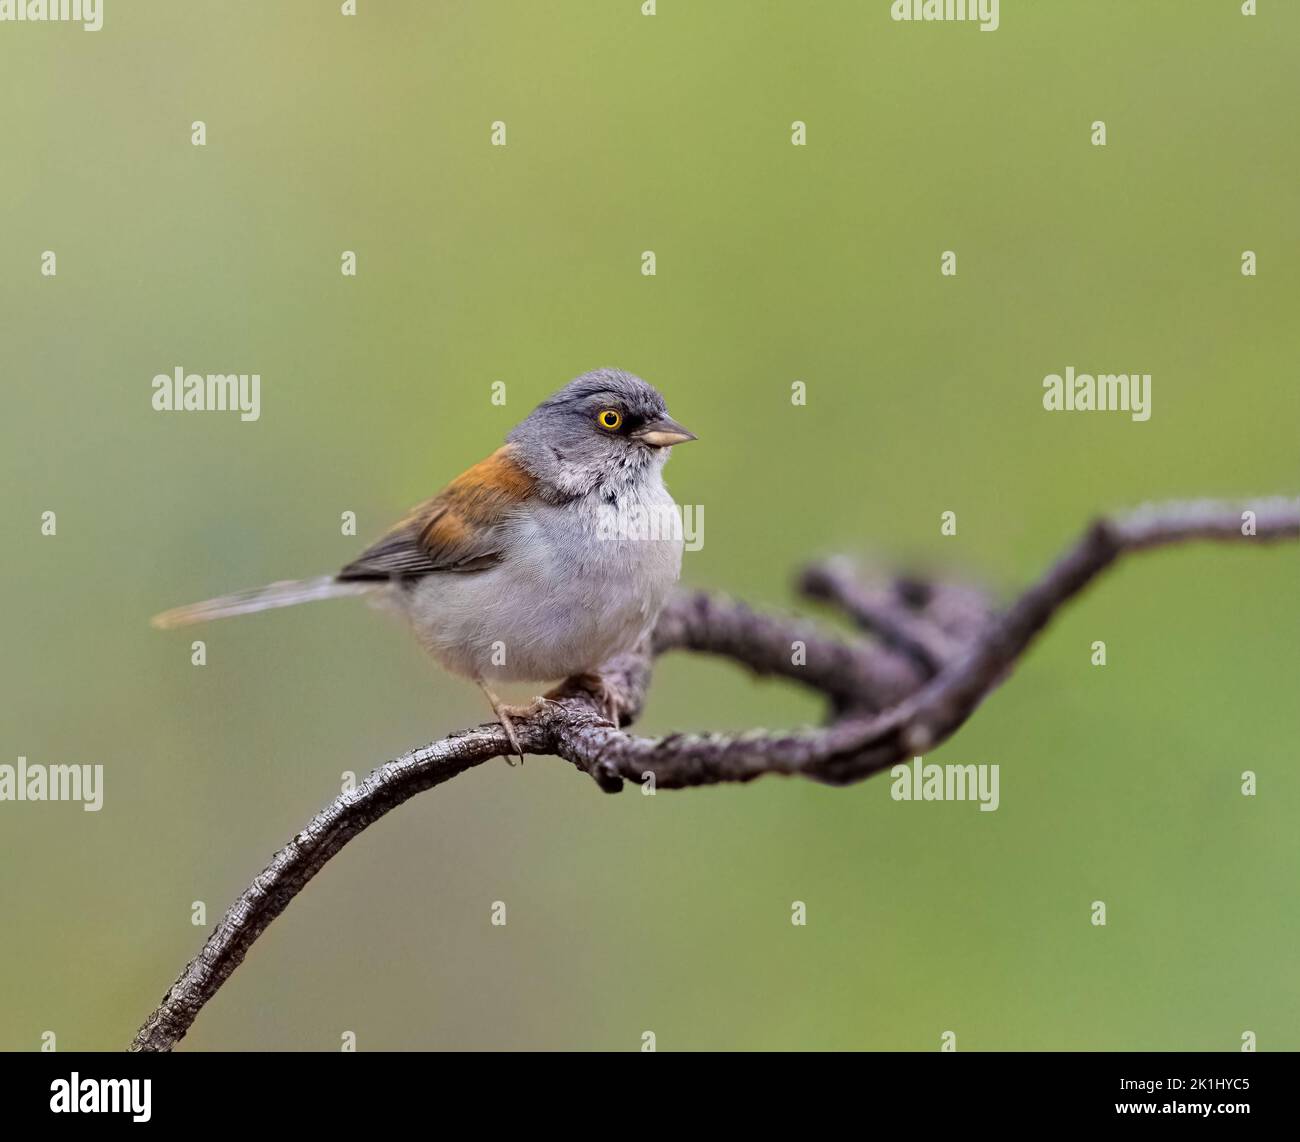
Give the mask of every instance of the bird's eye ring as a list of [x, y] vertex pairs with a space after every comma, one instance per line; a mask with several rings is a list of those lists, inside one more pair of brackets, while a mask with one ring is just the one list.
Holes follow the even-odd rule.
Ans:
[[621, 425], [623, 421], [623, 417], [617, 410], [611, 409], [604, 409], [598, 414], [597, 419], [600, 426], [605, 429], [611, 431], [617, 430]]

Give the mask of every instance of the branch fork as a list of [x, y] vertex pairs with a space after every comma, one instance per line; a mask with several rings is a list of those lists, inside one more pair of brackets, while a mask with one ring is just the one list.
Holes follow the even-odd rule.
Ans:
[[[1238, 505], [1213, 500], [1149, 505], [1114, 519], [1100, 519], [1006, 610], [998, 611], [983, 593], [965, 584], [903, 578], [868, 586], [846, 560], [835, 559], [807, 566], [798, 582], [803, 595], [836, 606], [873, 639], [847, 640], [826, 634], [804, 620], [759, 613], [722, 595], [681, 592], [666, 605], [648, 644], [603, 666], [598, 685], [586, 676], [567, 681], [529, 716], [514, 719], [514, 730], [525, 753], [560, 756], [611, 794], [652, 774], [657, 790], [751, 780], [767, 774], [799, 776], [835, 785], [854, 783], [935, 747], [953, 735], [1006, 676], [1054, 614], [1124, 554], [1195, 540], [1260, 544], [1300, 539], [1300, 498], [1277, 497]], [[503, 728], [494, 722], [459, 731], [380, 766], [360, 785], [336, 798], [280, 851], [230, 909], [136, 1035], [131, 1051], [170, 1051], [269, 924], [348, 841], [408, 798], [513, 750]], [[779, 732], [673, 734], [654, 740], [623, 731], [640, 715], [657, 656], [677, 649], [732, 658], [757, 674], [793, 680], [824, 695], [830, 712], [826, 726]], [[793, 655], [794, 644], [804, 644], [804, 656]]]

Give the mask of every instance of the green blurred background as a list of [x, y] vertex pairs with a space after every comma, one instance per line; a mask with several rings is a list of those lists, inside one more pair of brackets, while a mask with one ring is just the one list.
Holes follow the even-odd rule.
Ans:
[[[342, 565], [402, 511], [492, 449], [538, 400], [580, 371], [612, 363], [646, 376], [699, 436], [667, 469], [677, 500], [706, 506], [705, 548], [685, 558], [684, 581], [792, 609], [791, 573], [809, 556], [841, 550], [964, 569], [1009, 593], [1037, 573], [1094, 513], [1153, 498], [1297, 491], [1298, 421], [1300, 6], [1266, 3], [1249, 19], [1234, 0], [1002, 2], [1001, 28], [890, 22], [888, 1], [661, 0], [652, 18], [633, 0], [402, 3], [258, 2], [108, 2], [101, 33], [62, 25], [0, 25], [0, 325], [3, 639], [0, 758], [105, 765], [105, 807], [0, 803], [0, 1048], [122, 1048], [231, 901], [342, 780], [486, 714], [478, 691], [437, 671], [398, 625], [349, 600], [163, 635], [146, 623], [162, 607]], [[1248, 1029], [1264, 1048], [1300, 1048], [1297, 548], [1179, 548], [1123, 564], [1059, 619], [1005, 686], [933, 761], [1000, 763], [1002, 808], [892, 802], [887, 778], [840, 790], [772, 777], [749, 786], [609, 798], [563, 762], [491, 763], [416, 799], [359, 837], [276, 922], [196, 1023], [185, 1049], [335, 1049], [350, 1030], [361, 1048], [638, 1048], [647, 1029], [662, 1048], [935, 1048], [949, 1029], [962, 1049], [1235, 1049]], [[641, 728], [646, 732], [815, 722], [817, 701], [719, 662], [677, 655], [661, 663]], [[1044, 413], [1040, 381], [1063, 368], [1153, 374], [1154, 417]], [[262, 418], [152, 412], [150, 380], [174, 369], [262, 374]], [[190, 637], [207, 640], [208, 666], [190, 666]], [[1258, 251], [1259, 277], [1240, 276], [1242, 250]], [[358, 252], [359, 277], [339, 274], [341, 251]], [[1242, 770], [1259, 772], [1259, 796], [1240, 795]], [[939, 536], [941, 511], [958, 512], [958, 536]], [[1088, 664], [1094, 639], [1108, 642], [1110, 665]], [[508, 147], [488, 145], [493, 120], [508, 123]], [[58, 512], [57, 537], [39, 535], [43, 510]], [[790, 925], [791, 901], [808, 903], [807, 927]], [[1107, 901], [1108, 927], [1088, 923], [1095, 899]], [[959, 253], [957, 278], [938, 273], [947, 249]], [[58, 254], [58, 277], [38, 273], [45, 249]]]

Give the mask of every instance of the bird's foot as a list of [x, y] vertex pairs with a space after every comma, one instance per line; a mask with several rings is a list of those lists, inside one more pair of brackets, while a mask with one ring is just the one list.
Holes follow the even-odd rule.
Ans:
[[524, 705], [502, 704], [500, 709], [511, 717], [520, 718], [533, 718], [544, 712], [547, 707], [557, 705], [555, 701], [546, 696], [537, 696], [531, 703]]
[[544, 697], [539, 697], [526, 706], [504, 704], [497, 695], [480, 679], [478, 683], [488, 700], [511, 746], [512, 754], [506, 757], [507, 764], [514, 766], [513, 757], [517, 756], [521, 765], [524, 759], [524, 752], [512, 719], [517, 718], [523, 719], [533, 717], [540, 713], [550, 701]]
[[[522, 765], [524, 761], [524, 752], [511, 718], [505, 707], [501, 706], [496, 711], [500, 723], [510, 743], [514, 755], [518, 756], [518, 764]], [[506, 761], [509, 766], [515, 766], [514, 756], [506, 755]]]
[[548, 693], [547, 698], [562, 696], [576, 689], [583, 690], [595, 700], [603, 718], [617, 728], [619, 724], [618, 712], [619, 706], [619, 695], [606, 681], [602, 675], [592, 672], [587, 672], [570, 677], [558, 688]]

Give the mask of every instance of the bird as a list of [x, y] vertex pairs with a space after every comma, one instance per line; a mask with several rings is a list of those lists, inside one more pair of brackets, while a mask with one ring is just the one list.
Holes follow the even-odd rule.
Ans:
[[334, 597], [365, 595], [404, 618], [425, 650], [451, 674], [471, 679], [482, 689], [515, 754], [524, 756], [512, 719], [537, 712], [546, 695], [523, 707], [504, 704], [493, 687], [502, 682], [539, 683], [578, 677], [604, 702], [607, 720], [613, 716], [612, 698], [598, 670], [609, 658], [635, 648], [649, 633], [680, 574], [683, 543], [679, 512], [662, 475], [673, 446], [699, 439], [670, 416], [661, 392], [638, 376], [612, 367], [583, 373], [543, 401], [508, 434], [503, 445], [414, 508], [336, 574], [275, 583], [168, 610], [152, 618], [154, 628], [168, 629]]

